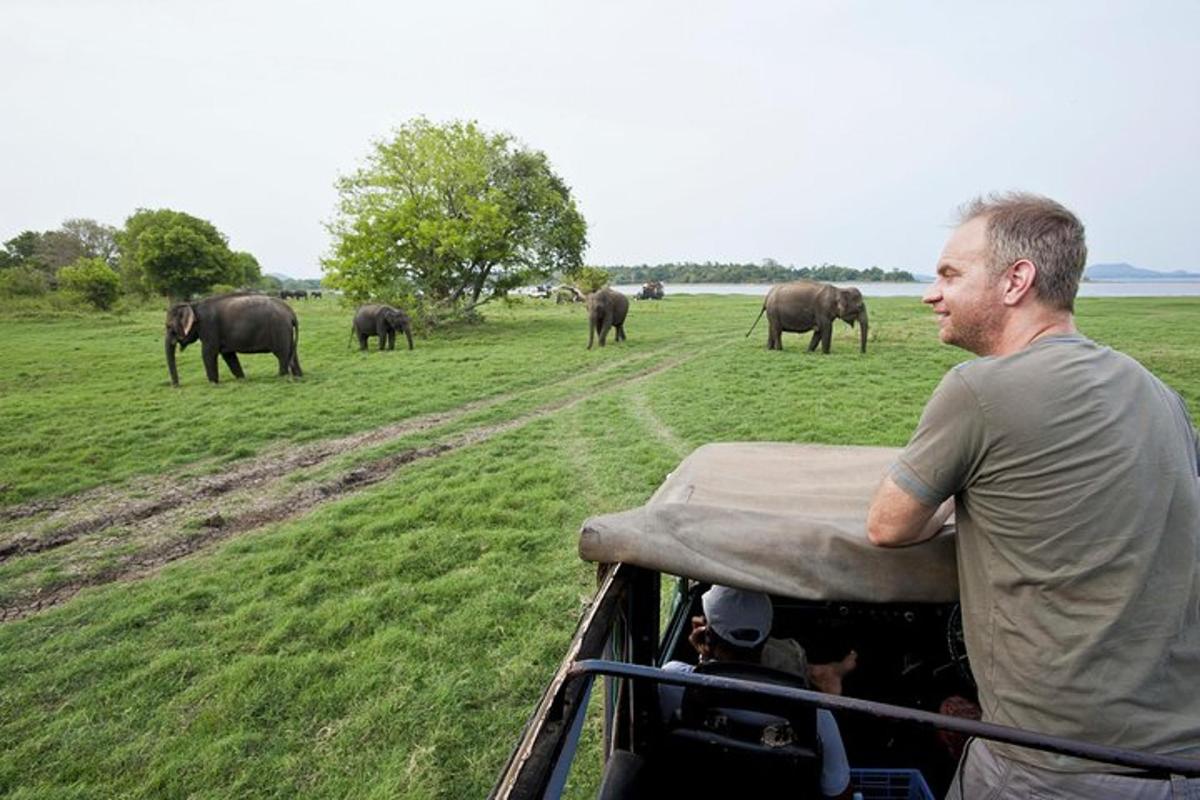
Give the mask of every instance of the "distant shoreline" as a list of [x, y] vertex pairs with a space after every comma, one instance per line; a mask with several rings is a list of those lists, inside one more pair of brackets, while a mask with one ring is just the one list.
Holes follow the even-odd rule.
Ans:
[[[1079, 297], [1200, 297], [1200, 280], [1180, 281], [1150, 280], [1120, 281], [1099, 281], [1093, 280], [1080, 283]], [[775, 284], [717, 283], [664, 283], [664, 292], [668, 299], [671, 295], [696, 294], [763, 295]], [[920, 297], [930, 288], [930, 282], [862, 282], [834, 282], [836, 286], [858, 288], [866, 297]], [[614, 284], [613, 288], [627, 295], [636, 296], [641, 290], [641, 284]]]

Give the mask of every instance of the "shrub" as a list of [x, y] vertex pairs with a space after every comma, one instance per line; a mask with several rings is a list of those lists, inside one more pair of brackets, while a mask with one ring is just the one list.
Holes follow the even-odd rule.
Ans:
[[101, 258], [79, 258], [73, 264], [61, 268], [57, 274], [61, 288], [66, 292], [79, 296], [98, 310], [109, 310], [120, 294], [120, 276]]
[[587, 293], [597, 291], [607, 285], [609, 281], [608, 273], [604, 270], [596, 267], [582, 266], [566, 273], [565, 277], [581, 291]]
[[18, 266], [0, 270], [0, 295], [8, 297], [35, 297], [45, 295], [49, 289], [47, 277], [41, 272], [35, 268], [27, 266]]

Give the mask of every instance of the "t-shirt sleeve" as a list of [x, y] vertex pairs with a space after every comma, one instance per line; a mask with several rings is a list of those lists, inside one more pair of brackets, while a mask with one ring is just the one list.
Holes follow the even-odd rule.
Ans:
[[956, 368], [947, 373], [926, 405], [915, 433], [890, 470], [890, 475], [896, 484], [925, 505], [937, 506], [964, 487], [969, 480], [982, 450], [984, 435], [983, 415], [976, 396]]
[[1198, 433], [1190, 415], [1187, 405], [1182, 396], [1172, 390], [1175, 399], [1179, 406], [1186, 427], [1190, 432], [1190, 445], [1196, 465], [1197, 475], [1200, 476], [1200, 433]]
[[823, 759], [821, 778], [821, 789], [823, 794], [829, 797], [834, 797], [844, 792], [850, 781], [850, 770], [844, 745], [834, 716], [827, 709], [818, 709], [816, 714], [817, 732], [822, 747]]

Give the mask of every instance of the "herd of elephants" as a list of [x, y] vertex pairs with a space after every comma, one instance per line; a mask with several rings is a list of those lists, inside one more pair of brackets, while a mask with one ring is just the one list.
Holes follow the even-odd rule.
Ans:
[[[273, 353], [279, 361], [279, 375], [302, 376], [298, 355], [299, 326], [295, 312], [283, 298], [257, 293], [239, 292], [174, 304], [166, 317], [165, 353], [172, 385], [179, 386], [175, 352], [198, 340], [208, 381], [218, 383], [218, 354], [236, 378], [245, 377], [237, 355], [241, 353]], [[834, 320], [840, 319], [852, 326], [859, 324], [861, 352], [865, 353], [868, 330], [867, 311], [860, 290], [809, 281], [776, 284], [769, 290], [747, 337], [765, 312], [768, 319], [768, 349], [782, 349], [782, 333], [814, 331], [808, 349], [812, 352], [820, 343], [823, 353], [829, 353]], [[355, 312], [350, 333], [358, 339], [360, 350], [367, 350], [369, 337], [379, 337], [379, 349], [394, 350], [396, 333], [403, 332], [411, 351], [413, 345], [410, 317], [401, 309], [375, 303], [360, 306]], [[597, 337], [602, 348], [610, 331], [615, 331], [615, 341], [626, 340], [624, 326], [629, 308], [629, 297], [607, 286], [586, 296], [589, 325], [588, 349], [592, 348]], [[660, 283], [648, 296], [655, 299], [663, 297]], [[299, 298], [300, 292], [288, 292], [288, 297]], [[648, 297], [645, 287], [639, 297]]]

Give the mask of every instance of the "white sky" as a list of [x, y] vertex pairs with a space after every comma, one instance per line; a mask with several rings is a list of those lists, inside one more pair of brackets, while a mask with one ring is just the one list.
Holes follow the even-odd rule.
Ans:
[[930, 274], [955, 206], [981, 191], [1018, 188], [1049, 194], [1075, 210], [1089, 228], [1090, 262], [1126, 261], [1150, 269], [1200, 269], [1195, 225], [1200, 205], [1200, 3], [1194, 2], [919, 2], [625, 2], [282, 0], [0, 0], [0, 240], [83, 216], [119, 226], [136, 207], [170, 207], [208, 219], [271, 272], [317, 277], [336, 198], [333, 180], [362, 162], [371, 142], [412, 116], [473, 119], [544, 151], [572, 189], [589, 225], [589, 263], [630, 264], [693, 260], [896, 266]]

